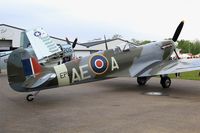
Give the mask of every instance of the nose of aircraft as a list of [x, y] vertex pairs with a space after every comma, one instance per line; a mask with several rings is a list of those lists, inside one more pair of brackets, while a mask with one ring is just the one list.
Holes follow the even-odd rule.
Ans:
[[171, 40], [167, 41], [163, 41], [161, 44], [161, 49], [165, 50], [165, 49], [169, 48], [174, 49], [175, 47], [175, 43]]

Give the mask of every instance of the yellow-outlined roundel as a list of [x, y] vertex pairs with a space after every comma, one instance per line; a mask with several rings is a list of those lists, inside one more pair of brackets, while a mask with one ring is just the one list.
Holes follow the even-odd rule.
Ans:
[[90, 67], [94, 74], [95, 73], [97, 75], [99, 75], [104, 74], [107, 70], [109, 66], [109, 63], [106, 57], [100, 54], [95, 54], [97, 55], [92, 56], [89, 61], [89, 65]]

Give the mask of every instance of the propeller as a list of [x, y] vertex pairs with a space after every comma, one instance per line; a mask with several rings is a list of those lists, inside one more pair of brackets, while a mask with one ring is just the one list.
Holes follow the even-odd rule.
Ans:
[[176, 30], [172, 39], [175, 43], [176, 42], [180, 34], [184, 24], [184, 21], [181, 21], [181, 22], [178, 26]]
[[70, 42], [66, 36], [66, 41], [69, 45], [70, 43]]
[[78, 39], [76, 37], [72, 45], [72, 49], [73, 48], [76, 46]]
[[106, 36], [104, 34], [104, 37], [106, 49], [107, 51], [108, 48]]
[[[72, 45], [72, 49], [73, 48], [76, 46], [78, 39], [76, 37]], [[66, 38], [66, 42], [69, 44], [71, 44], [67, 37]]]
[[[172, 39], [175, 43], [177, 41], [180, 34], [184, 25], [184, 21], [181, 21], [176, 30]], [[178, 59], [180, 59], [180, 58], [177, 53], [175, 48], [174, 51]]]

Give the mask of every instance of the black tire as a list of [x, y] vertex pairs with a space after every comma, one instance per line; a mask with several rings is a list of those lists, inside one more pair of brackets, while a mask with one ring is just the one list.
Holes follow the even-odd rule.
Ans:
[[26, 96], [26, 100], [29, 101], [29, 102], [34, 100], [34, 98], [33, 94], [30, 94]]
[[137, 80], [138, 85], [143, 86], [145, 85], [147, 81], [147, 77], [138, 77]]
[[167, 75], [166, 77], [162, 77], [160, 82], [163, 88], [169, 88], [171, 84], [171, 80]]

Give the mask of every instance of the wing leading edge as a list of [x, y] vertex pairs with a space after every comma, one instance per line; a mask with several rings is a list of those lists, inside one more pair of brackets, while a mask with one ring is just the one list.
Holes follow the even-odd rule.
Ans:
[[164, 61], [158, 64], [157, 64], [146, 70], [141, 74], [138, 76], [140, 77], [153, 76], [169, 74], [185, 72], [197, 70], [200, 70], [200, 60], [199, 58], [195, 58], [193, 59], [184, 59], [176, 60]]

